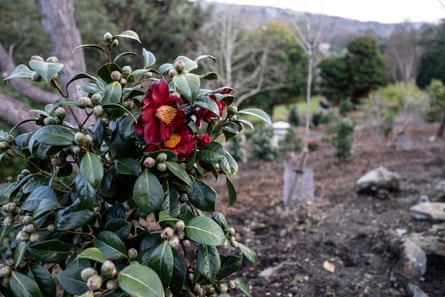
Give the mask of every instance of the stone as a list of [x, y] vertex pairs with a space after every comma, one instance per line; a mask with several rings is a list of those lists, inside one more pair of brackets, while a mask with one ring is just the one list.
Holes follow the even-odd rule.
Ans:
[[379, 167], [375, 169], [368, 172], [363, 176], [356, 182], [356, 189], [358, 194], [367, 193], [377, 194], [382, 197], [381, 193], [398, 191], [400, 188], [400, 176], [396, 173], [390, 171], [384, 167]]
[[428, 297], [428, 295], [416, 285], [411, 283], [408, 283], [407, 288], [408, 293], [411, 294], [408, 296], [417, 297]]
[[420, 233], [413, 233], [408, 236], [408, 238], [419, 246], [424, 251], [426, 255], [432, 255], [441, 256], [445, 257], [445, 224], [435, 224], [428, 230], [424, 232]]
[[400, 259], [398, 265], [398, 270], [402, 275], [408, 279], [420, 279], [426, 271], [427, 263], [427, 258], [425, 252], [413, 241], [406, 237], [402, 242], [401, 249], [401, 254]]
[[432, 222], [445, 221], [445, 202], [427, 202], [425, 203], [420, 203], [415, 205], [410, 208], [409, 212], [412, 217], [419, 220], [427, 220]]

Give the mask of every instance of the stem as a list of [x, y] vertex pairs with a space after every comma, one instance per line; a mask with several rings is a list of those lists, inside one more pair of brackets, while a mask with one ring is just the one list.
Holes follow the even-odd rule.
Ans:
[[53, 77], [51, 80], [51, 82], [52, 86], [56, 88], [61, 96], [65, 98], [69, 97], [68, 96], [68, 95], [64, 93], [56, 77]]

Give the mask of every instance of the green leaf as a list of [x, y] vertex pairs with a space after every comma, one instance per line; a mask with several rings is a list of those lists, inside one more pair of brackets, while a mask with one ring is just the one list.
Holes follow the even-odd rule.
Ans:
[[[69, 85], [73, 82], [80, 79], [89, 79], [95, 81], [97, 81], [97, 78], [90, 74], [86, 73], [78, 73], [68, 81], [66, 85], [66, 89], [68, 89]], [[74, 101], [78, 104], [75, 105], [79, 105], [79, 103], [78, 101]]]
[[138, 176], [140, 169], [140, 165], [138, 161], [132, 158], [124, 157], [122, 158], [116, 159], [114, 163], [116, 171], [118, 174], [127, 175], [134, 175]]
[[100, 46], [96, 44], [83, 44], [78, 46], [73, 49], [73, 52], [77, 50], [77, 49], [84, 48], [92, 48], [96, 49], [105, 54], [106, 54], [106, 53], [105, 49]]
[[112, 78], [110, 74], [114, 71], [118, 71], [121, 72], [121, 69], [117, 64], [113, 63], [108, 63], [103, 65], [98, 69], [97, 73], [100, 79], [96, 79], [96, 84], [99, 89], [105, 89], [105, 85], [115, 82]]
[[115, 63], [121, 59], [122, 57], [131, 55], [132, 56], [137, 56], [137, 54], [136, 53], [127, 51], [128, 52], [123, 52], [119, 54], [113, 59], [113, 63]]
[[106, 261], [107, 259], [103, 253], [97, 248], [87, 248], [78, 255], [77, 258], [78, 259], [84, 258], [92, 260], [98, 262], [102, 263]]
[[169, 244], [165, 239], [160, 245], [153, 250], [150, 256], [146, 262], [146, 265], [153, 269], [160, 276], [161, 280], [165, 287], [168, 287], [172, 278], [174, 265], [174, 260], [172, 248]]
[[185, 183], [186, 184], [190, 186], [191, 186], [193, 182], [186, 170], [179, 164], [175, 162], [167, 161], [167, 167], [170, 172]]
[[9, 80], [15, 78], [21, 78], [32, 79], [33, 75], [35, 72], [29, 69], [26, 65], [22, 64], [18, 65], [17, 65], [13, 72], [8, 75], [4, 80]]
[[67, 293], [75, 295], [80, 295], [89, 290], [85, 281], [83, 281], [80, 274], [84, 267], [73, 267], [75, 268], [70, 268], [58, 273], [57, 275], [57, 279], [60, 284]]
[[191, 103], [193, 103], [195, 98], [198, 96], [200, 87], [200, 79], [198, 75], [191, 73], [187, 73], [183, 74], [177, 75], [173, 77], [173, 80], [175, 87], [180, 94]]
[[224, 157], [219, 163], [221, 169], [224, 173], [226, 175], [230, 177], [231, 176], [232, 176], [238, 172], [238, 165], [236, 161], [231, 154], [226, 151], [224, 153]]
[[212, 216], [213, 220], [217, 222], [223, 229], [223, 230], [227, 230], [229, 228], [226, 217], [225, 217], [223, 213], [216, 211], [212, 213]]
[[14, 252], [14, 265], [16, 269], [21, 263], [26, 253], [27, 247], [28, 246], [26, 242], [19, 242]]
[[165, 63], [161, 65], [160, 65], [158, 69], [158, 70], [161, 74], [165, 74], [166, 73], [171, 69], [173, 68], [173, 64], [169, 63]]
[[204, 211], [215, 211], [215, 206], [217, 195], [215, 190], [201, 180], [194, 180], [192, 186], [187, 188], [188, 195], [191, 203], [195, 206]]
[[122, 241], [117, 235], [112, 232], [108, 231], [103, 231], [98, 234], [96, 239], [93, 244], [102, 252], [107, 259], [116, 260], [127, 258], [127, 251], [125, 245]]
[[210, 72], [202, 74], [200, 76], [201, 79], [210, 80], [218, 80], [218, 75], [214, 72]]
[[99, 185], [102, 180], [104, 173], [104, 171], [101, 159], [95, 154], [88, 151], [82, 158], [80, 164], [80, 172], [85, 179], [95, 188]]
[[243, 258], [239, 256], [235, 256], [231, 255], [226, 257], [225, 256], [221, 256], [221, 266], [220, 270], [217, 275], [217, 279], [222, 279], [229, 276], [234, 273], [238, 271], [241, 267]]
[[45, 199], [41, 201], [38, 206], [33, 213], [33, 218], [36, 219], [37, 219], [45, 215], [54, 211], [60, 207], [60, 203], [57, 200]]
[[219, 143], [215, 142], [211, 142], [200, 151], [198, 156], [199, 160], [205, 163], [209, 164], [213, 164], [218, 162], [222, 159], [224, 158], [224, 150], [223, 146]]
[[205, 59], [209, 59], [213, 61], [216, 61], [216, 58], [214, 56], [210, 55], [201, 55], [199, 56], [195, 59], [196, 64], [197, 62], [198, 64], [201, 60]]
[[57, 196], [53, 189], [51, 187], [42, 185], [43, 186], [38, 186], [34, 188], [28, 197], [22, 205], [22, 209], [28, 211], [33, 211], [38, 208], [40, 203], [45, 200], [49, 200], [57, 202]]
[[103, 105], [114, 103], [116, 104], [121, 102], [122, 92], [122, 87], [120, 83], [116, 81], [114, 81], [109, 83], [105, 86], [105, 90], [102, 102]]
[[131, 118], [133, 122], [137, 122], [137, 119], [133, 113], [129, 111], [126, 107], [118, 103], [106, 103], [108, 104], [103, 104], [101, 105], [105, 108], [109, 108], [117, 110], [121, 110], [120, 111], [128, 114]]
[[56, 239], [53, 239], [44, 241], [28, 246], [28, 252], [38, 259], [38, 260], [50, 263], [56, 263], [64, 261], [70, 252], [70, 245], [60, 240]]
[[254, 251], [243, 244], [242, 243], [238, 243], [240, 249], [243, 254], [248, 260], [254, 264], [255, 264], [257, 260], [257, 256], [255, 252]]
[[194, 103], [194, 105], [208, 110], [215, 114], [215, 115], [219, 117], [220, 113], [220, 112], [219, 108], [217, 104], [214, 100], [207, 96], [203, 97], [201, 97], [197, 99]]
[[14, 270], [9, 278], [9, 283], [11, 290], [16, 297], [40, 297], [42, 296], [39, 288], [36, 282], [30, 278], [26, 275], [15, 271]]
[[147, 215], [157, 209], [162, 205], [164, 194], [162, 187], [157, 177], [152, 173], [147, 170], [145, 170], [137, 179], [134, 185], [133, 192], [133, 198], [135, 203], [142, 212]]
[[30, 270], [34, 279], [37, 283], [42, 293], [42, 296], [56, 296], [56, 286], [51, 274], [49, 272], [46, 268], [42, 266], [35, 263], [30, 266]]
[[149, 51], [144, 48], [142, 49], [142, 53], [144, 61], [144, 67], [146, 68], [150, 67], [156, 63], [156, 59], [153, 53]]
[[175, 249], [173, 249], [174, 261], [174, 266], [173, 277], [174, 281], [170, 283], [170, 288], [171, 288], [173, 292], [180, 292], [183, 290], [187, 276], [188, 273], [187, 268], [187, 264], [186, 264], [183, 256]]
[[243, 116], [252, 116], [257, 118], [261, 120], [265, 123], [269, 125], [272, 125], [272, 122], [268, 114], [262, 110], [261, 109], [253, 108], [245, 108], [247, 109], [239, 110], [237, 113], [238, 115]]
[[207, 245], [212, 246], [220, 246], [224, 244], [225, 240], [225, 235], [220, 226], [215, 222], [209, 218], [205, 216], [198, 216], [188, 221], [185, 230], [186, 236], [191, 240], [199, 244]]
[[49, 126], [45, 126], [36, 131], [32, 136], [28, 144], [29, 151], [33, 152], [33, 147], [35, 142], [41, 143], [49, 145], [60, 146], [67, 146], [73, 144], [74, 137], [74, 133], [69, 129], [63, 126], [57, 125], [51, 125]]
[[220, 258], [219, 253], [216, 247], [209, 246], [205, 245], [201, 245], [198, 250], [196, 260], [197, 258], [197, 265], [196, 263], [197, 270], [211, 282], [213, 283], [219, 271], [221, 266], [221, 262]]
[[242, 279], [238, 278], [234, 280], [238, 288], [248, 297], [252, 297], [250, 290], [249, 291], [248, 287]]
[[131, 39], [138, 41], [140, 44], [141, 42], [141, 41], [138, 34], [135, 32], [131, 30], [127, 30], [117, 35], [116, 35], [112, 37], [119, 37]]
[[120, 271], [117, 278], [118, 282], [118, 286], [125, 292], [130, 295], [136, 297], [164, 297], [164, 291], [162, 283], [157, 274], [151, 268], [138, 264], [133, 264], [126, 267]]
[[231, 207], [236, 202], [237, 198], [237, 194], [235, 188], [232, 183], [230, 179], [227, 176], [226, 178], [226, 184], [228, 192], [228, 207]]
[[55, 221], [55, 224], [56, 230], [63, 231], [69, 230], [73, 230], [79, 227], [81, 227], [90, 222], [95, 216], [95, 212], [91, 210], [87, 209], [77, 211], [66, 214], [64, 212], [63, 216], [58, 216]]
[[46, 83], [50, 83], [52, 78], [61, 71], [64, 66], [63, 64], [46, 62], [38, 60], [30, 60], [29, 63], [30, 68], [37, 72], [43, 79]]

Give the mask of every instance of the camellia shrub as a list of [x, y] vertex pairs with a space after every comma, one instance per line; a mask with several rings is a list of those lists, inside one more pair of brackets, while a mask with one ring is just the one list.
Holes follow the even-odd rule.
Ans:
[[[200, 61], [212, 56], [200, 56], [194, 60], [179, 55], [173, 62], [156, 66], [155, 55], [142, 48], [140, 69], [119, 64], [123, 57], [137, 55], [127, 52], [114, 55], [120, 39], [124, 38], [140, 42], [136, 32], [126, 31], [118, 35], [104, 34], [104, 44], [79, 46], [96, 49], [105, 55], [106, 63], [94, 74], [80, 73], [71, 79], [64, 88], [59, 84], [58, 73], [64, 66], [53, 56], [46, 60], [34, 55], [27, 65], [20, 65], [5, 79], [26, 78], [43, 81], [60, 91], [61, 99], [36, 111], [38, 117], [20, 122], [8, 132], [0, 133], [0, 157], [23, 158], [27, 165], [15, 179], [2, 187], [0, 194], [1, 243], [0, 292], [6, 296], [137, 296], [228, 296], [237, 290], [250, 296], [246, 283], [232, 275], [240, 269], [245, 259], [255, 263], [256, 254], [243, 244], [222, 213], [216, 210], [217, 193], [206, 181], [206, 176], [223, 177], [227, 183], [229, 207], [235, 203], [237, 194], [230, 179], [238, 170], [236, 161], [224, 148], [222, 142], [235, 136], [246, 126], [252, 125], [242, 117], [256, 117], [271, 123], [266, 114], [258, 109], [237, 110], [232, 88], [201, 89], [201, 79], [218, 79], [215, 73], [196, 74]], [[82, 88], [86, 95], [75, 99], [65, 93], [69, 84], [78, 79], [88, 80]], [[35, 131], [17, 135], [16, 127], [26, 122], [33, 122], [39, 127]]]

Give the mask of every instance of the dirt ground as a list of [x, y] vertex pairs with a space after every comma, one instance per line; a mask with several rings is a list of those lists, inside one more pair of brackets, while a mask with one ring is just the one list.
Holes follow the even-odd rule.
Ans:
[[[437, 125], [422, 124], [409, 126], [405, 133], [412, 141], [412, 148], [401, 151], [388, 144], [389, 140], [379, 136], [374, 129], [355, 129], [354, 156], [344, 163], [339, 163], [333, 155], [334, 150], [326, 139], [322, 140], [318, 150], [310, 153], [307, 165], [314, 170], [315, 199], [312, 204], [288, 207], [283, 204], [283, 172], [287, 162], [269, 162], [251, 161], [240, 164], [239, 173], [232, 179], [238, 191], [238, 201], [234, 208], [227, 210], [230, 224], [234, 226], [239, 234], [239, 239], [257, 252], [259, 261], [255, 266], [247, 263], [240, 274], [252, 290], [252, 296], [302, 296], [307, 297], [336, 296], [341, 297], [364, 296], [389, 297], [396, 296], [413, 296], [405, 291], [405, 287], [394, 271], [398, 258], [398, 252], [393, 242], [396, 229], [404, 229], [409, 233], [430, 228], [430, 223], [417, 221], [410, 217], [408, 211], [410, 206], [418, 202], [423, 194], [436, 202], [439, 198], [432, 195], [435, 186], [445, 178], [445, 139], [430, 140], [437, 130]], [[401, 175], [401, 191], [391, 194], [387, 200], [369, 196], [356, 194], [354, 186], [358, 178], [368, 171], [379, 166], [384, 166]], [[445, 297], [445, 259], [429, 257], [427, 270], [424, 277], [414, 282], [430, 297]], [[224, 186], [217, 184], [216, 188], [225, 202]]]

